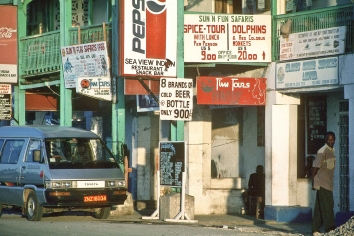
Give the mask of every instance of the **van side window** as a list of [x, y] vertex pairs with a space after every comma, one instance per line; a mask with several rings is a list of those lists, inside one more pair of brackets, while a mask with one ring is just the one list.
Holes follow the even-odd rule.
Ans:
[[1, 154], [4, 141], [3, 139], [0, 139], [0, 156]]
[[7, 140], [4, 145], [3, 150], [1, 154], [1, 163], [9, 163], [13, 164], [17, 163], [23, 146], [24, 144], [24, 140]]
[[32, 151], [36, 150], [40, 150], [41, 148], [41, 141], [39, 140], [30, 140], [29, 142], [29, 146], [27, 152], [26, 158], [25, 161], [28, 162], [33, 162], [33, 158], [34, 152]]

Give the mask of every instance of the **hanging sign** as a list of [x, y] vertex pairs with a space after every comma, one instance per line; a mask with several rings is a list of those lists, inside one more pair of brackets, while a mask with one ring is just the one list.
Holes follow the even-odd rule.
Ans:
[[122, 53], [121, 60], [122, 75], [140, 75], [152, 77], [176, 77], [177, 39], [177, 0], [155, 0], [137, 1], [125, 0], [120, 2], [123, 10], [122, 14], [123, 16], [123, 29], [121, 49]]
[[193, 79], [177, 78], [161, 78], [160, 83], [160, 90], [159, 94], [160, 102], [160, 120], [192, 120], [193, 104]]
[[228, 77], [221, 77], [201, 76], [197, 78], [197, 104], [206, 105], [257, 105], [257, 106], [266, 104], [266, 78], [250, 78]]
[[107, 50], [106, 41], [101, 41], [103, 42], [99, 42], [84, 44], [70, 46], [66, 46], [61, 48], [62, 61], [63, 71], [65, 82], [65, 88], [76, 88], [76, 80], [80, 77], [110, 77], [109, 64], [110, 66]]
[[221, 62], [271, 62], [271, 15], [241, 15], [219, 14], [184, 14], [184, 58], [185, 62], [202, 62], [206, 63]]
[[292, 60], [297, 59], [303, 58], [324, 56], [342, 54], [345, 52], [346, 26], [339, 26], [341, 27], [336, 27], [312, 31], [290, 34], [288, 38], [280, 37], [280, 61]]
[[160, 185], [172, 186], [177, 187], [182, 187], [182, 172], [185, 172], [185, 156], [186, 150], [184, 141], [170, 141], [168, 142], [160, 142], [160, 159], [159, 163], [160, 165]]
[[111, 83], [110, 78], [106, 77], [99, 77], [101, 78], [93, 77], [81, 77], [77, 79], [76, 88], [76, 92], [84, 95], [102, 100], [106, 100], [111, 101], [112, 99], [111, 87]]
[[17, 52], [18, 51], [17, 46], [18, 42], [17, 41], [17, 6], [0, 5], [0, 83], [17, 83], [17, 63], [18, 59]]
[[280, 63], [276, 64], [276, 88], [281, 89], [298, 88], [314, 86], [315, 87], [329, 85], [338, 85], [338, 57], [325, 57], [325, 58], [309, 60]]

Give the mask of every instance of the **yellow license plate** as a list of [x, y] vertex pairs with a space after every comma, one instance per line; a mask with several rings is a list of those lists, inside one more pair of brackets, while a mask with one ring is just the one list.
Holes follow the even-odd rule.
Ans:
[[107, 201], [107, 199], [106, 195], [98, 195], [96, 196], [84, 196], [84, 202], [102, 202]]

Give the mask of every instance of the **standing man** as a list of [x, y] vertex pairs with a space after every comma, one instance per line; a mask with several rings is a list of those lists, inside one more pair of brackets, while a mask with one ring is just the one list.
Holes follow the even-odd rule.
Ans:
[[316, 190], [316, 198], [314, 212], [313, 216], [312, 229], [313, 235], [318, 235], [320, 231], [320, 227], [323, 225], [326, 233], [336, 228], [335, 227], [334, 211], [333, 209], [334, 205], [333, 194], [333, 179], [336, 159], [333, 146], [335, 142], [335, 134], [332, 132], [327, 132], [325, 138], [325, 145], [317, 151], [317, 155], [313, 163], [312, 173], [313, 183], [313, 190]]

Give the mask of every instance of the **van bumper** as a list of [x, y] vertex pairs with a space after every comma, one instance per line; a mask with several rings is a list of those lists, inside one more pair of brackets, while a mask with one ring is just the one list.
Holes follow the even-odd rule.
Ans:
[[42, 205], [45, 207], [85, 207], [89, 208], [96, 207], [106, 207], [116, 205], [122, 205], [127, 198], [126, 189], [121, 188], [117, 189], [90, 189], [78, 190], [74, 189], [54, 190], [45, 190], [46, 203]]

